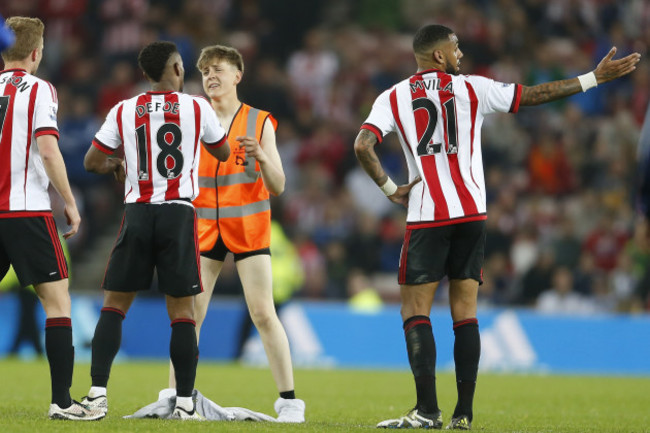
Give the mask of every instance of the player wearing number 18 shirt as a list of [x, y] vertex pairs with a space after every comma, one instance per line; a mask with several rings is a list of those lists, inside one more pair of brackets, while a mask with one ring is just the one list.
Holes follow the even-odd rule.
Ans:
[[[571, 95], [632, 72], [640, 56], [636, 53], [619, 60], [611, 60], [616, 51], [612, 49], [593, 72], [576, 78], [551, 82], [530, 87], [511, 83], [500, 83], [484, 77], [459, 74], [462, 55], [456, 36], [451, 29], [438, 25], [429, 25], [420, 29], [414, 37], [413, 48], [418, 67], [416, 74], [397, 84], [378, 97], [355, 142], [355, 153], [364, 169], [391, 201], [407, 206], [407, 226], [400, 259], [398, 276], [402, 306], [401, 311], [408, 355], [415, 381], [417, 400], [416, 407], [405, 416], [380, 422], [380, 428], [441, 428], [443, 423], [437, 400], [435, 380], [436, 348], [429, 315], [439, 281], [446, 275], [450, 280], [449, 299], [455, 337], [454, 352], [458, 400], [447, 429], [470, 430], [473, 416], [472, 409], [480, 352], [480, 339], [476, 317], [478, 288], [481, 281], [485, 237], [486, 197], [481, 152], [480, 132], [484, 116], [496, 112], [517, 112], [521, 105], [536, 105]], [[373, 149], [389, 132], [397, 133], [407, 161], [410, 183], [398, 187], [386, 175]]]
[[[120, 345], [122, 321], [138, 291], [150, 289], [154, 268], [157, 272], [159, 289], [166, 295], [167, 307], [172, 326], [170, 356], [176, 372], [177, 398], [172, 418], [198, 418], [191, 396], [194, 386], [198, 353], [194, 316], [194, 295], [202, 292], [199, 270], [199, 251], [196, 227], [196, 212], [191, 202], [198, 194], [198, 168], [201, 144], [219, 160], [226, 160], [230, 153], [225, 132], [210, 105], [204, 98], [181, 93], [184, 75], [182, 60], [174, 44], [169, 42], [155, 42], [143, 48], [138, 59], [139, 65], [152, 85], [152, 90], [121, 102], [111, 109], [106, 120], [95, 137], [84, 161], [87, 170], [98, 173], [115, 173], [125, 184], [125, 212], [116, 242], [110, 257], [102, 286], [105, 291], [104, 303], [92, 343], [91, 390], [82, 403], [107, 410], [106, 388], [112, 363]], [[113, 158], [114, 151], [122, 145], [125, 159]]]

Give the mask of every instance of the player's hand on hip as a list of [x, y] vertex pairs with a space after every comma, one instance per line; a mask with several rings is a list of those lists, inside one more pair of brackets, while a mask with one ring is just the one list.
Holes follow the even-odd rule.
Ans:
[[75, 204], [71, 205], [66, 205], [64, 209], [64, 213], [66, 217], [67, 222], [70, 227], [69, 231], [62, 236], [66, 239], [70, 238], [78, 232], [81, 220], [79, 212]]
[[265, 155], [258, 141], [254, 137], [246, 136], [239, 136], [235, 138], [239, 143], [239, 145], [245, 149], [246, 155], [248, 157], [252, 157], [259, 161], [264, 158]]
[[636, 69], [636, 64], [640, 61], [641, 55], [636, 52], [620, 59], [612, 60], [617, 50], [616, 47], [612, 47], [608, 53], [600, 62], [594, 71], [598, 84], [604, 83], [626, 75]]
[[124, 183], [126, 178], [125, 167], [125, 165], [124, 160], [118, 159], [118, 163], [116, 163], [113, 173], [114, 176], [117, 181], [121, 183]]
[[404, 185], [398, 186], [397, 190], [392, 196], [388, 196], [389, 200], [395, 203], [403, 205], [404, 207], [408, 207], [409, 195], [410, 191], [413, 187], [416, 184], [422, 180], [419, 174], [414, 180], [409, 183]]

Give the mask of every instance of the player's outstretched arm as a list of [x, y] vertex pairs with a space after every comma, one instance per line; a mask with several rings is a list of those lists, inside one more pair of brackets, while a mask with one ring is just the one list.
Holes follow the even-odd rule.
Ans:
[[641, 57], [639, 53], [634, 53], [620, 59], [612, 60], [616, 52], [616, 47], [613, 47], [610, 51], [600, 62], [594, 71], [581, 77], [584, 77], [586, 88], [583, 87], [583, 82], [578, 77], [564, 80], [554, 81], [533, 86], [524, 86], [521, 93], [520, 105], [537, 105], [570, 96], [584, 90], [585, 91], [589, 88], [621, 77], [628, 74], [634, 70]]
[[636, 64], [640, 61], [641, 55], [638, 53], [634, 53], [620, 59], [612, 60], [617, 50], [616, 47], [612, 47], [609, 52], [599, 63], [594, 71], [595, 76], [598, 84], [604, 83], [626, 75], [630, 73], [636, 69]]
[[[409, 193], [412, 187], [422, 179], [418, 176], [409, 184], [398, 186], [395, 185], [385, 172], [373, 148], [377, 143], [377, 137], [370, 131], [362, 129], [359, 133], [355, 141], [354, 146], [355, 154], [361, 165], [364, 170], [382, 190], [392, 202], [406, 206], [408, 205], [408, 201]], [[388, 187], [392, 184], [392, 188]]]

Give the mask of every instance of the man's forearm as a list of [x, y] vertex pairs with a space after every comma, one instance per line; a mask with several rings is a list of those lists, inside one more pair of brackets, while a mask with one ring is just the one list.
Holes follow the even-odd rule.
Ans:
[[365, 172], [373, 179], [378, 186], [382, 186], [387, 182], [388, 178], [374, 150], [374, 147], [377, 142], [376, 136], [371, 132], [365, 129], [360, 131], [356, 139], [354, 146], [355, 154]]
[[118, 158], [106, 158], [102, 164], [93, 165], [88, 171], [98, 174], [109, 174], [114, 172], [121, 164], [122, 160]]
[[582, 87], [577, 77], [569, 79], [554, 81], [532, 86], [523, 86], [520, 102], [520, 105], [528, 106], [533, 105], [537, 105], [556, 100], [576, 94], [582, 91]]
[[51, 183], [67, 205], [74, 204], [75, 200], [70, 187], [67, 175], [65, 164], [63, 158], [60, 153], [54, 153], [43, 158], [43, 164], [49, 179]]
[[282, 170], [278, 169], [269, 158], [268, 158], [263, 161], [259, 161], [262, 178], [267, 190], [272, 194], [276, 196], [281, 194], [284, 190], [286, 178]]

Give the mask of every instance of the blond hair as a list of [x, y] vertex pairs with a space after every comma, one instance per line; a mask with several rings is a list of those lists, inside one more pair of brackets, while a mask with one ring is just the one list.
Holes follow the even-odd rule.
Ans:
[[201, 51], [196, 65], [199, 71], [202, 71], [209, 66], [209, 63], [215, 60], [218, 62], [221, 61], [225, 61], [236, 67], [239, 71], [244, 72], [244, 62], [241, 54], [237, 49], [221, 45], [214, 45], [212, 46], [204, 47]]
[[19, 61], [24, 59], [29, 56], [32, 51], [39, 48], [40, 46], [44, 31], [44, 23], [38, 18], [16, 16], [6, 19], [6, 25], [15, 33], [15, 41], [14, 45], [7, 49], [2, 53], [2, 57], [5, 62], [12, 61]]

